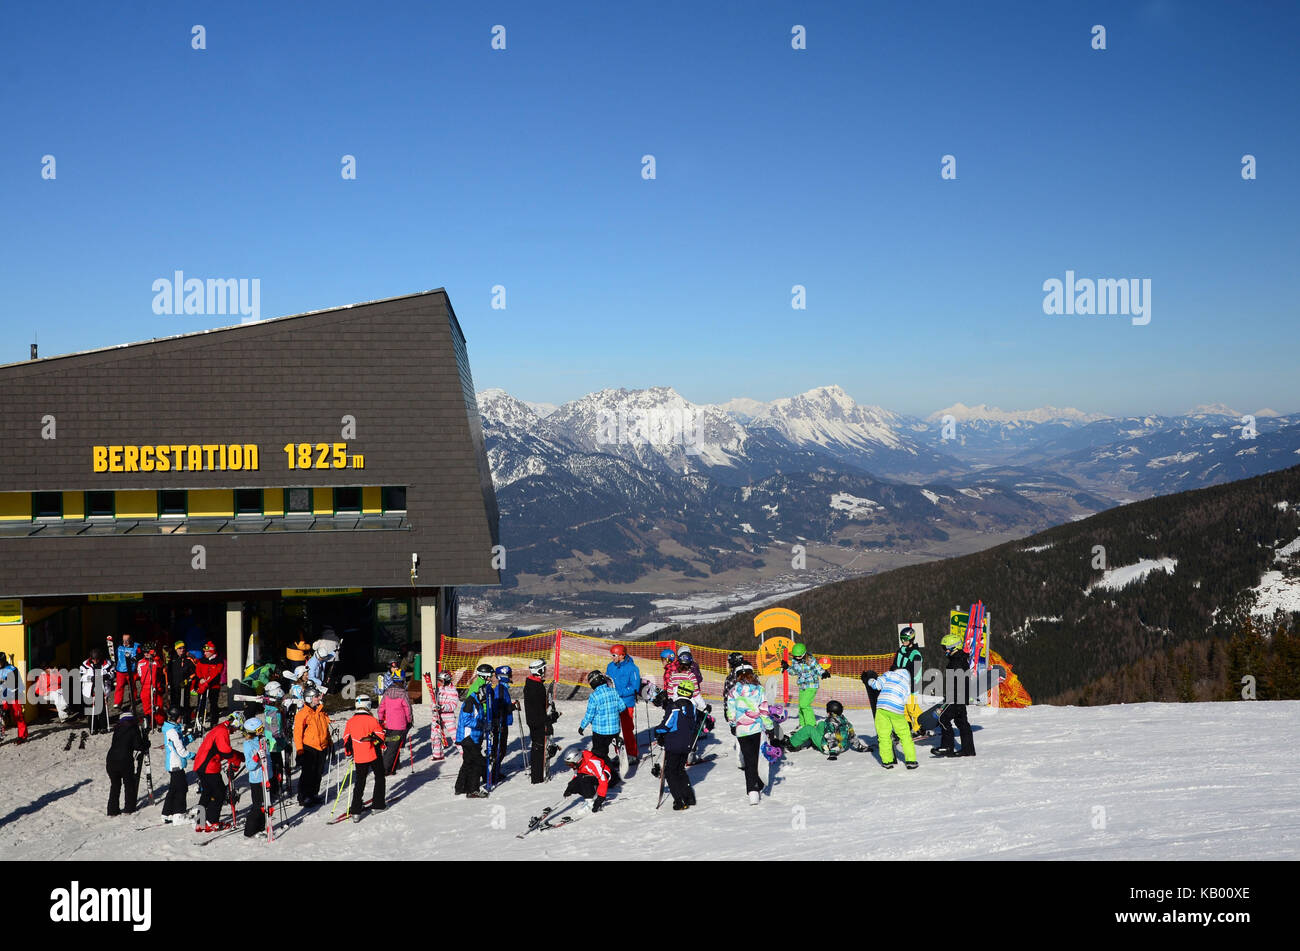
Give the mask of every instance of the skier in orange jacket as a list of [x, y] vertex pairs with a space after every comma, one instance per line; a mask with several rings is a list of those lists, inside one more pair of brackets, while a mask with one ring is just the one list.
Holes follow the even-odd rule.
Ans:
[[348, 722], [343, 735], [344, 750], [353, 759], [353, 791], [349, 814], [354, 822], [359, 821], [364, 809], [364, 789], [367, 776], [373, 774], [375, 782], [372, 809], [385, 810], [385, 781], [382, 759], [385, 731], [381, 724], [371, 713], [371, 702], [369, 696], [358, 696], [355, 702], [355, 713]]

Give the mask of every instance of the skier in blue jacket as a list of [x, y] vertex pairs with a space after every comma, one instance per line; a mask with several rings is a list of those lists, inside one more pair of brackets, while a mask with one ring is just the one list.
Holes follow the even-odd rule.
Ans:
[[482, 684], [476, 692], [468, 693], [463, 701], [458, 721], [456, 740], [462, 751], [462, 763], [455, 783], [454, 794], [459, 795], [464, 794], [468, 798], [486, 798], [487, 794], [479, 788], [485, 776], [485, 760], [482, 752], [481, 745], [485, 732], [490, 728], [491, 721], [487, 706], [489, 693], [488, 684]]
[[676, 686], [676, 698], [667, 706], [664, 720], [654, 731], [656, 739], [664, 748], [665, 754], [663, 767], [665, 779], [673, 797], [675, 811], [682, 811], [695, 804], [695, 795], [686, 772], [686, 761], [690, 750], [694, 744], [697, 731], [697, 711], [692, 699], [694, 694], [694, 684], [687, 679]]
[[491, 718], [492, 739], [491, 750], [492, 785], [496, 785], [504, 778], [501, 769], [501, 763], [509, 741], [509, 729], [513, 724], [513, 711], [518, 709], [518, 703], [512, 700], [509, 690], [512, 680], [512, 668], [504, 665], [496, 668], [489, 686], [490, 690], [488, 708]]
[[620, 781], [617, 757], [610, 757], [610, 743], [618, 736], [620, 728], [620, 717], [626, 708], [623, 700], [611, 685], [609, 679], [598, 670], [593, 670], [588, 673], [587, 682], [592, 691], [578, 732], [581, 736], [589, 724], [592, 728], [592, 752], [606, 763], [614, 777], [611, 783], [616, 786]]
[[634, 765], [639, 761], [639, 754], [635, 722], [636, 703], [641, 689], [642, 678], [638, 668], [626, 651], [623, 645], [615, 644], [610, 649], [613, 659], [607, 667], [605, 674], [611, 682], [613, 687], [626, 706], [620, 714], [620, 723], [629, 762]]

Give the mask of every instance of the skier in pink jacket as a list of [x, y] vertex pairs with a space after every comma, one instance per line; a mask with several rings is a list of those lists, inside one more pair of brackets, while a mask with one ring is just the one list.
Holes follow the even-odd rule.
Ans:
[[391, 678], [378, 707], [377, 718], [385, 731], [384, 766], [384, 775], [391, 775], [395, 773], [400, 762], [400, 753], [405, 744], [413, 722], [413, 712], [406, 686], [405, 679], [399, 674]]

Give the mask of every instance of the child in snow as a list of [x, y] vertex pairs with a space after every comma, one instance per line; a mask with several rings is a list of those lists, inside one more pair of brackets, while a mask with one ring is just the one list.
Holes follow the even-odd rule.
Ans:
[[434, 702], [435, 709], [433, 715], [441, 729], [432, 729], [433, 758], [440, 759], [460, 749], [454, 743], [457, 726], [457, 716], [461, 701], [453, 682], [453, 677], [450, 671], [442, 671], [438, 676], [438, 685]]
[[592, 691], [578, 731], [582, 736], [588, 725], [592, 725], [592, 752], [604, 761], [614, 775], [613, 784], [617, 785], [619, 781], [617, 760], [610, 755], [610, 744], [619, 733], [621, 725], [620, 718], [625, 709], [624, 702], [612, 686], [608, 678], [596, 669], [588, 673], [587, 682]]
[[676, 689], [676, 699], [667, 707], [664, 720], [655, 730], [656, 741], [664, 748], [665, 756], [663, 768], [666, 782], [673, 797], [675, 811], [682, 811], [695, 804], [695, 796], [686, 772], [686, 760], [697, 733], [697, 711], [692, 699], [694, 695], [694, 684], [688, 680], [679, 683]]
[[575, 749], [566, 754], [565, 763], [575, 771], [564, 792], [564, 796], [577, 795], [592, 800], [592, 812], [599, 811], [605, 803], [608, 790], [613, 775], [604, 761], [589, 751]]
[[817, 721], [811, 708], [821, 680], [829, 678], [830, 674], [809, 654], [805, 645], [797, 642], [791, 650], [792, 662], [781, 661], [781, 670], [787, 670], [796, 676], [799, 693], [798, 700], [800, 728], [808, 727]]
[[252, 803], [244, 824], [244, 838], [251, 838], [258, 835], [265, 835], [267, 818], [271, 809], [265, 798], [263, 785], [269, 764], [263, 761], [260, 748], [264, 732], [264, 723], [259, 717], [250, 717], [244, 723], [242, 729], [246, 738], [243, 745], [244, 760], [248, 766], [248, 779]]
[[413, 722], [413, 712], [403, 676], [399, 669], [391, 677], [378, 707], [378, 719], [386, 733], [386, 746], [384, 756], [384, 775], [394, 775], [400, 765], [401, 752], [407, 741]]
[[367, 775], [374, 775], [373, 810], [382, 810], [386, 809], [385, 796], [385, 780], [382, 759], [384, 744], [384, 729], [371, 712], [371, 702], [369, 696], [358, 696], [354, 704], [355, 712], [348, 722], [343, 735], [344, 751], [353, 760], [352, 799], [349, 814], [354, 822], [360, 820], [365, 800], [364, 791]]
[[530, 760], [532, 785], [545, 782], [548, 738], [554, 733], [553, 725], [559, 714], [548, 708], [544, 679], [547, 665], [541, 660], [533, 660], [529, 666], [529, 675], [525, 682], [523, 691], [525, 719], [529, 730], [531, 743]]
[[454, 788], [454, 795], [464, 794], [467, 798], [486, 798], [488, 794], [479, 788], [485, 777], [485, 760], [481, 747], [485, 732], [490, 728], [490, 717], [487, 711], [487, 684], [483, 683], [477, 691], [467, 693], [462, 705], [457, 727], [456, 740], [462, 751], [462, 762]]
[[917, 768], [916, 755], [911, 732], [904, 714], [907, 699], [910, 693], [911, 681], [908, 671], [894, 668], [880, 677], [869, 679], [868, 686], [879, 691], [876, 703], [875, 723], [882, 766], [890, 770], [894, 765], [893, 737], [897, 736], [901, 746], [907, 769]]
[[745, 778], [747, 795], [751, 805], [757, 805], [765, 784], [758, 777], [758, 764], [763, 731], [772, 729], [773, 724], [762, 688], [758, 683], [753, 667], [743, 662], [734, 670], [735, 680], [726, 708], [731, 714], [730, 727], [738, 741]]
[[164, 822], [175, 823], [188, 819], [186, 766], [195, 759], [196, 754], [187, 750], [187, 738], [184, 734], [182, 720], [183, 712], [179, 706], [173, 705], [162, 728], [162, 737], [165, 754], [165, 766], [171, 778], [162, 811]]

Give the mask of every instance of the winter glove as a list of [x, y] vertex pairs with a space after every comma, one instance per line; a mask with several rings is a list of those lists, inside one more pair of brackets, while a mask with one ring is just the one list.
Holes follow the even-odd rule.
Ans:
[[736, 732], [736, 724], [729, 724], [730, 733], [733, 737], [737, 735]]
[[584, 728], [580, 726], [578, 730], [579, 735], [582, 736], [584, 735]]
[[780, 664], [780, 668], [783, 672], [789, 670], [789, 665], [786, 661], [782, 660]]
[[830, 672], [824, 670], [821, 675], [821, 679], [828, 679], [832, 676]]
[[592, 812], [599, 812], [605, 803], [605, 796], [597, 796], [593, 801], [592, 808]]
[[552, 709], [547, 718], [548, 723], [553, 724], [557, 721], [560, 716], [559, 712]]

